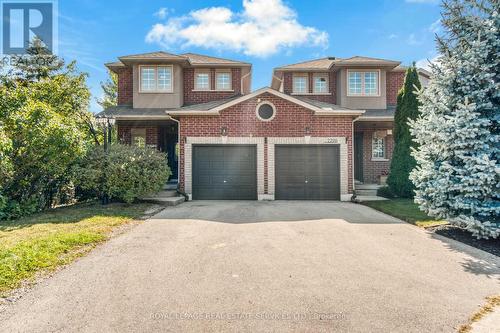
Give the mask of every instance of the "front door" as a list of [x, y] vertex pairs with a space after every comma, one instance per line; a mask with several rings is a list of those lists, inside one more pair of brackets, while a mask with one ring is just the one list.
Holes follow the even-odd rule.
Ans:
[[172, 173], [170, 180], [174, 179], [178, 179], [178, 155], [179, 155], [177, 126], [173, 124], [168, 126], [163, 126], [159, 128], [159, 136], [160, 140], [159, 144], [161, 152], [167, 153], [168, 165]]
[[357, 132], [354, 137], [355, 155], [355, 179], [361, 182], [363, 182], [363, 132]]

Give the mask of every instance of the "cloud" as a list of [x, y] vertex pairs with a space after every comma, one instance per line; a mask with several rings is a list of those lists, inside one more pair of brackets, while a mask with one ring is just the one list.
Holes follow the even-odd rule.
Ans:
[[160, 19], [165, 19], [168, 15], [170, 11], [168, 8], [162, 7], [153, 15], [157, 17]]
[[435, 4], [439, 3], [440, 0], [405, 0], [405, 2], [409, 3], [413, 3], [428, 4]]
[[440, 32], [442, 27], [441, 24], [441, 19], [438, 19], [429, 26], [429, 31], [436, 34], [436, 33]]
[[146, 41], [150, 43], [156, 43], [166, 48], [170, 48], [179, 45], [184, 48], [193, 46], [219, 50], [223, 49], [240, 52], [250, 56], [266, 57], [277, 53], [282, 50], [305, 45], [324, 48], [328, 47], [328, 34], [313, 27], [305, 26], [299, 23], [297, 19], [297, 13], [291, 8], [287, 6], [280, 0], [243, 0], [243, 12], [234, 12], [226, 7], [209, 7], [190, 12], [188, 15], [170, 18], [164, 23], [159, 23], [153, 26], [146, 36]]
[[398, 36], [399, 35], [392, 33], [394, 34], [390, 34], [387, 38], [393, 40], [391, 39], [396, 39]]
[[424, 41], [418, 38], [417, 38], [416, 34], [412, 33], [411, 33], [408, 38], [407, 41], [408, 44], [411, 45], [422, 45]]
[[416, 67], [425, 69], [429, 71], [431, 71], [430, 64], [437, 64], [439, 59], [439, 55], [437, 55], [430, 59], [424, 58], [426, 59], [421, 59], [416, 62]]

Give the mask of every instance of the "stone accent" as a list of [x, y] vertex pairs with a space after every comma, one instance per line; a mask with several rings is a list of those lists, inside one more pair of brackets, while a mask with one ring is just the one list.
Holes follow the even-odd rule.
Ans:
[[198, 144], [218, 144], [222, 145], [239, 144], [244, 144], [257, 145], [257, 189], [259, 200], [262, 200], [262, 196], [265, 194], [264, 177], [264, 138], [250, 137], [220, 137], [187, 137], [184, 146], [184, 190], [192, 199], [192, 146]]
[[126, 67], [118, 70], [118, 87], [117, 91], [118, 97], [118, 105], [133, 105], [133, 71], [131, 67]]
[[232, 91], [215, 91], [215, 75], [216, 69], [214, 68], [209, 69], [210, 73], [211, 91], [194, 91], [195, 83], [194, 77], [195, 69], [193, 68], [184, 68], [183, 73], [183, 77], [184, 105], [190, 105], [204, 103], [216, 100], [221, 100], [241, 93], [241, 68], [231, 68], [232, 86]]
[[403, 71], [398, 71], [396, 72], [387, 72], [386, 80], [386, 84], [387, 106], [396, 106], [397, 102], [397, 96], [399, 91], [404, 84], [405, 72]]
[[340, 185], [341, 201], [349, 201], [351, 196], [349, 193], [349, 158], [347, 141], [345, 137], [312, 137], [308, 138], [304, 137], [272, 137], [268, 139], [268, 160], [267, 165], [269, 181], [268, 182], [268, 193], [274, 197], [275, 191], [275, 144], [297, 144], [302, 145], [306, 144], [317, 145], [340, 145]]

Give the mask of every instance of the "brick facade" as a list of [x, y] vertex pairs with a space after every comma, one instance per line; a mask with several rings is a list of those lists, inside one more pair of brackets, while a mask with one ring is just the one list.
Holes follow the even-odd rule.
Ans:
[[152, 125], [130, 125], [118, 124], [118, 139], [121, 143], [126, 144], [131, 144], [131, 131], [133, 127], [138, 129], [145, 128], [146, 130], [146, 145], [151, 146], [158, 147], [159, 140], [158, 135], [158, 126]]
[[118, 105], [132, 105], [133, 101], [133, 72], [131, 67], [122, 68], [117, 70], [118, 80]]
[[390, 106], [396, 106], [397, 102], [397, 96], [399, 91], [404, 84], [405, 72], [403, 71], [398, 71], [396, 72], [387, 72], [386, 79], [386, 83], [387, 105]]
[[[314, 95], [313, 90], [314, 80], [313, 82], [314, 73], [308, 73], [308, 87], [309, 93], [305, 95], [295, 95], [298, 96], [302, 96], [311, 99], [333, 104], [336, 104], [336, 81], [334, 72], [327, 72], [329, 80], [328, 85], [330, 94], [325, 95]], [[293, 72], [285, 72], [283, 76], [283, 91], [285, 94], [292, 95], [293, 91]]]
[[[352, 194], [352, 117], [348, 116], [317, 116], [310, 110], [271, 94], [265, 93], [224, 110], [217, 116], [187, 116], [179, 117], [180, 123], [180, 140], [181, 144], [180, 155], [180, 187], [184, 190], [184, 157], [185, 149], [184, 144], [188, 137], [221, 137], [221, 127], [226, 127], [228, 131], [228, 137], [252, 137], [256, 138], [285, 137], [304, 137], [306, 133], [306, 127], [310, 127], [311, 137], [329, 137], [344, 138], [347, 146], [347, 164], [348, 192]], [[268, 101], [275, 105], [277, 113], [274, 119], [268, 122], [260, 121], [256, 115], [256, 107], [258, 103], [258, 99]], [[264, 172], [264, 189], [268, 189], [268, 175]], [[265, 169], [267, 169], [267, 154], [265, 157]]]
[[231, 68], [232, 86], [232, 91], [215, 91], [215, 77], [216, 69], [213, 68], [209, 69], [210, 75], [210, 82], [212, 91], [193, 91], [195, 86], [195, 80], [194, 76], [195, 72], [195, 68], [185, 68], [183, 71], [183, 77], [184, 105], [190, 105], [204, 103], [212, 101], [219, 100], [230, 97], [234, 95], [241, 94], [241, 68]]
[[372, 160], [372, 140], [374, 132], [383, 130], [385, 129], [362, 129], [363, 137], [363, 183], [378, 183], [379, 179], [378, 177], [384, 173], [387, 174], [390, 170], [390, 166], [393, 152], [394, 144], [393, 136], [389, 135], [385, 138], [386, 140], [385, 144], [386, 150], [386, 160]]

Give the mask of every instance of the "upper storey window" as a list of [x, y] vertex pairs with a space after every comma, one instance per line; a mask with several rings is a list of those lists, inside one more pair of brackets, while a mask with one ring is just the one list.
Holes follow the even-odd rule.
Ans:
[[231, 73], [229, 72], [217, 72], [216, 75], [216, 89], [219, 90], [231, 90]]
[[328, 93], [328, 77], [325, 73], [324, 75], [315, 75], [314, 78], [314, 90], [313, 88], [314, 93], [320, 93], [318, 94], [324, 93]]
[[210, 90], [210, 73], [208, 72], [196, 72], [195, 75], [195, 89], [198, 90]]
[[172, 66], [140, 66], [140, 92], [158, 92], [163, 93], [168, 92], [172, 92], [173, 88], [172, 71]]
[[293, 78], [293, 93], [298, 94], [307, 94], [308, 92], [308, 76], [304, 75], [294, 75]]
[[368, 71], [364, 72], [348, 71], [348, 96], [379, 96], [379, 71]]

